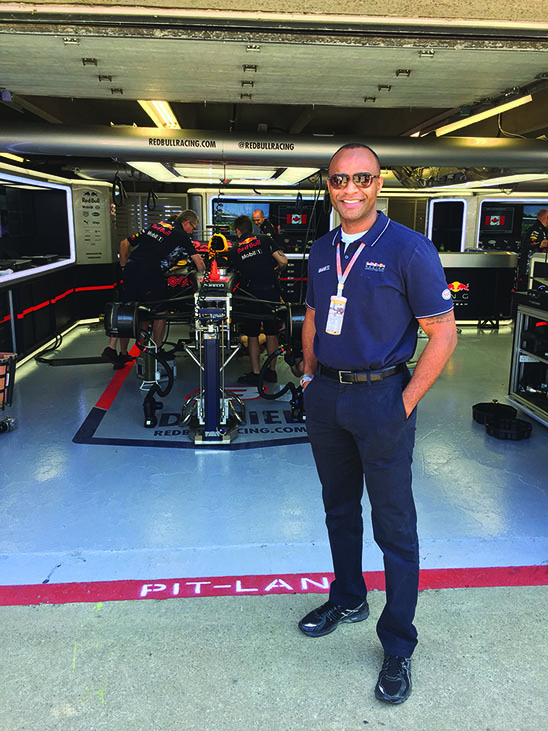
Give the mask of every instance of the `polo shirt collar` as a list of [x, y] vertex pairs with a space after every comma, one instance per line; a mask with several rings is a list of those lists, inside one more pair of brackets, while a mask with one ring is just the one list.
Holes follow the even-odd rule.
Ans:
[[[377, 211], [377, 219], [371, 228], [361, 237], [352, 242], [352, 245], [363, 243], [367, 245], [374, 246], [388, 225], [390, 219], [381, 211]], [[339, 224], [332, 241], [332, 246], [336, 246], [341, 240], [342, 227]]]

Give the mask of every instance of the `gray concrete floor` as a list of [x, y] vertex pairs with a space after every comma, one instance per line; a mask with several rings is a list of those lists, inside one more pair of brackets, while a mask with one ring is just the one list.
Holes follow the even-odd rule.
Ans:
[[[373, 690], [383, 657], [374, 627], [385, 600], [382, 592], [370, 593], [371, 617], [361, 624], [340, 626], [332, 635], [311, 641], [296, 629], [299, 618], [326, 599], [325, 594], [246, 596], [6, 607], [0, 607], [0, 731], [356, 731], [365, 727], [387, 731], [544, 731], [548, 729], [548, 586], [509, 588], [448, 589], [421, 592], [417, 613], [419, 644], [413, 660], [413, 694], [403, 706], [388, 707], [375, 700]], [[70, 441], [111, 378], [111, 368], [102, 365], [56, 368], [30, 363], [19, 371], [12, 414], [19, 419], [19, 428], [0, 439], [0, 585], [11, 585], [94, 581], [264, 575], [331, 570], [318, 482], [308, 444], [230, 453], [74, 444]], [[424, 569], [547, 565], [547, 475], [548, 428], [535, 423], [531, 439], [515, 443], [493, 439], [471, 417], [473, 403], [506, 398], [512, 330], [481, 332], [468, 328], [459, 336], [459, 346], [446, 371], [421, 404], [414, 467], [422, 565]], [[365, 571], [382, 567], [366, 520]], [[95, 354], [105, 345], [102, 332], [74, 338]], [[277, 474], [276, 490], [265, 476]], [[135, 412], [141, 420], [141, 404], [135, 399]]]
[[371, 617], [363, 623], [341, 625], [332, 635], [314, 640], [304, 637], [295, 626], [301, 616], [326, 597], [311, 595], [215, 598], [7, 607], [0, 608], [1, 676], [0, 727], [3, 731], [183, 730], [188, 731], [357, 731], [364, 728], [391, 731], [433, 730], [538, 731], [548, 728], [548, 587], [455, 589], [421, 592], [416, 616], [420, 642], [413, 660], [413, 693], [406, 703], [394, 708], [375, 701], [373, 690], [382, 657], [374, 626], [385, 600], [382, 592], [370, 592]]

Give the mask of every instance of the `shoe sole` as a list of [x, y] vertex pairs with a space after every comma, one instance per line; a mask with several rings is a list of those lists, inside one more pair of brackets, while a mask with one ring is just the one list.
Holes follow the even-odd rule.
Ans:
[[402, 703], [406, 701], [409, 697], [411, 693], [411, 685], [409, 691], [404, 697], [398, 699], [394, 699], [381, 693], [376, 687], [375, 690], [375, 697], [380, 701], [392, 705], [397, 705]]
[[353, 617], [344, 618], [329, 628], [321, 631], [309, 630], [303, 628], [300, 622], [298, 625], [299, 629], [308, 637], [315, 638], [324, 636], [333, 632], [341, 623], [355, 623], [363, 621], [369, 617], [369, 608], [365, 613], [361, 613]]

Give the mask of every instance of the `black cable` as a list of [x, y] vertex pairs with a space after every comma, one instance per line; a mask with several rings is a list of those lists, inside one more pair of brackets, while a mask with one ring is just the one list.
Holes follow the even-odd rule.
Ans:
[[[301, 263], [301, 278], [299, 290], [299, 296], [298, 300], [299, 304], [303, 304], [304, 290], [304, 269], [306, 261], [306, 255], [311, 224], [314, 217], [320, 194], [321, 188], [321, 173], [317, 181], [318, 185], [316, 190], [309, 222], [305, 238], [305, 243]], [[316, 238], [317, 232], [317, 222], [316, 224], [316, 228], [314, 232], [314, 238]]]
[[117, 171], [114, 177], [112, 188], [112, 201], [117, 207], [122, 205], [127, 197], [127, 195], [122, 181]]
[[212, 259], [209, 264], [209, 267], [205, 270], [196, 302], [195, 309], [195, 319], [197, 320], [199, 317], [199, 311], [201, 307], [202, 307], [206, 297], [208, 284], [211, 276], [211, 269], [212, 263], [215, 259]]
[[156, 209], [156, 203], [158, 199], [158, 197], [155, 193], [153, 188], [151, 186], [151, 188], [148, 193], [147, 198], [146, 206], [148, 211], [152, 211]]
[[34, 357], [34, 360], [40, 363], [47, 364], [51, 364], [49, 360], [42, 357], [42, 354], [50, 353], [58, 349], [62, 344], [63, 340], [63, 336], [59, 334], [56, 334], [54, 343], [49, 347], [42, 350], [39, 354]]
[[284, 354], [285, 350], [283, 346], [281, 346], [268, 356], [264, 362], [259, 374], [259, 380], [257, 386], [258, 392], [261, 397], [267, 400], [273, 400], [279, 398], [290, 390], [295, 389], [295, 385], [291, 382], [289, 382], [278, 391], [274, 393], [269, 393], [263, 389], [264, 383], [264, 376], [271, 362], [277, 357]]

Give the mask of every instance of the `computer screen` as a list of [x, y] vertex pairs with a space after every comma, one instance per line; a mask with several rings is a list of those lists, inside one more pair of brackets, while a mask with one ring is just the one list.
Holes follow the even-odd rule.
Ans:
[[514, 207], [506, 206], [500, 206], [496, 207], [488, 206], [482, 206], [480, 225], [480, 232], [493, 234], [502, 233], [512, 233], [514, 224]]
[[314, 210], [312, 204], [304, 203], [299, 206], [293, 205], [279, 207], [278, 214], [280, 229], [286, 233], [304, 233], [308, 230], [314, 232]]
[[217, 226], [229, 226], [233, 232], [233, 222], [239, 215], [246, 215], [252, 218], [253, 210], [260, 209], [264, 212], [265, 218], [269, 218], [270, 208], [270, 204], [259, 201], [243, 201], [235, 199], [220, 198], [216, 198], [211, 200], [212, 210], [212, 223]]
[[533, 205], [523, 205], [522, 233], [524, 233], [530, 226], [534, 224], [537, 218], [538, 212], [543, 209], [548, 209], [548, 203], [536, 203]]

